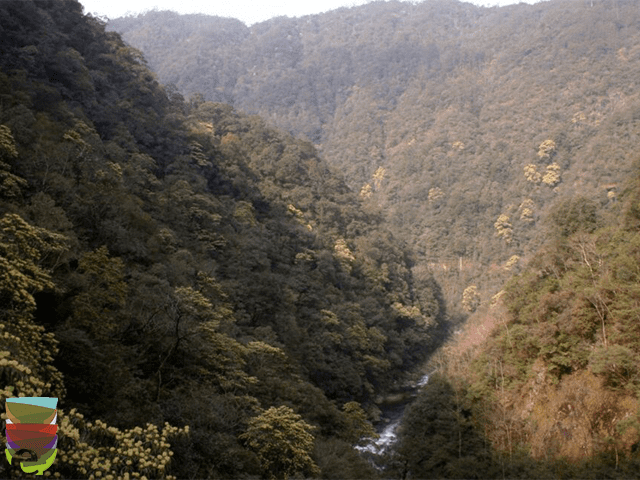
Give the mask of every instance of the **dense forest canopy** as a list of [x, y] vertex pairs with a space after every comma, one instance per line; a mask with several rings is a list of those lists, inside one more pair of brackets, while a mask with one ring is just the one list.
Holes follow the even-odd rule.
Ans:
[[[535, 5], [483, 8], [452, 0], [382, 2], [294, 19], [280, 17], [248, 28], [237, 20], [157, 11], [106, 23], [85, 13], [77, 0], [4, 0], [0, 10], [0, 400], [17, 396], [58, 396], [59, 456], [47, 473], [57, 478], [606, 478], [634, 475], [640, 462], [639, 363], [640, 167], [635, 149], [639, 134], [640, 8], [631, 0], [553, 0]], [[399, 428], [397, 445], [376, 462], [382, 473], [354, 448], [372, 434], [387, 394], [401, 390], [428, 359], [436, 372], [407, 409]], [[21, 467], [0, 461], [0, 478], [24, 477]]]
[[620, 196], [612, 212], [599, 207], [592, 199], [578, 194], [555, 205], [545, 221], [549, 236], [520, 274], [513, 277], [492, 303], [492, 307], [471, 318], [461, 333], [438, 353], [432, 364], [440, 370], [406, 413], [394, 467], [397, 472], [409, 472], [416, 477], [467, 477], [473, 471], [480, 478], [631, 478], [638, 473], [640, 431], [638, 398], [640, 379], [638, 320], [639, 316], [640, 214], [640, 163], [636, 162], [633, 175], [622, 183]]
[[187, 96], [226, 103], [313, 143], [327, 163], [344, 173], [345, 181], [366, 211], [372, 212], [414, 251], [414, 275], [431, 271], [440, 284], [451, 322], [469, 313], [471, 318], [430, 362], [441, 374], [434, 376], [405, 414], [395, 451], [387, 460], [387, 474], [401, 478], [538, 478], [561, 477], [600, 478], [635, 474], [638, 462], [638, 311], [638, 173], [636, 145], [639, 137], [640, 9], [634, 0], [560, 0], [488, 9], [452, 0], [428, 0], [420, 3], [382, 2], [299, 18], [277, 18], [249, 27], [230, 19], [159, 12], [113, 20], [107, 28], [120, 32], [128, 43], [142, 50], [158, 77]]
[[[422, 363], [444, 335], [442, 298], [429, 273], [414, 274], [412, 252], [385, 227], [379, 212], [362, 204], [334, 168], [321, 159], [313, 145], [267, 126], [260, 118], [240, 114], [228, 105], [184, 98], [175, 88], [160, 85], [141, 55], [97, 19], [86, 15], [76, 0], [0, 1], [0, 331], [1, 396], [58, 396], [61, 454], [48, 472], [63, 478], [107, 477], [190, 478], [280, 477], [306, 475], [371, 477], [373, 470], [353, 449], [380, 413], [374, 398], [400, 384], [406, 373]], [[0, 477], [21, 475], [20, 469], [1, 462]]]
[[579, 190], [601, 206], [614, 201], [622, 180], [629, 175], [637, 138], [637, 131], [640, 13], [634, 0], [558, 0], [488, 9], [453, 0], [429, 0], [417, 3], [388, 1], [297, 18], [277, 18], [248, 27], [233, 19], [159, 12], [111, 20], [107, 28], [120, 32], [128, 43], [142, 50], [161, 81], [174, 84], [185, 95], [200, 93], [207, 100], [226, 102], [243, 111], [262, 115], [269, 123], [316, 143], [324, 159], [344, 172], [347, 184], [365, 201], [381, 208], [385, 219], [397, 235], [414, 248], [419, 264], [430, 266], [443, 286], [452, 312], [457, 309], [465, 289], [476, 284], [481, 300], [487, 302], [511, 272], [540, 245], [546, 233], [539, 221], [556, 200]]

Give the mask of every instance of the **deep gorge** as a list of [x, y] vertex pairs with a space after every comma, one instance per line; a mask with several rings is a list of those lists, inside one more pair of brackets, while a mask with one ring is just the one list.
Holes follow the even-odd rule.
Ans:
[[[561, 0], [491, 9], [451, 0], [382, 2], [299, 18], [278, 18], [249, 27], [234, 19], [156, 12], [108, 21], [86, 15], [76, 0], [7, 0], [0, 3], [0, 397], [58, 397], [59, 455], [49, 471], [61, 478], [620, 478], [637, 472], [639, 359], [640, 170], [636, 150], [639, 131], [640, 10], [632, 0]], [[373, 462], [355, 449], [377, 430], [396, 442]], [[1, 478], [21, 478], [21, 468], [0, 463]]]

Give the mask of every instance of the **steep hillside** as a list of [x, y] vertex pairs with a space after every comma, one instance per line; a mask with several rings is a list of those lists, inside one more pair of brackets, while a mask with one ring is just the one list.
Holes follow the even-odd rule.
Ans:
[[[147, 53], [152, 68], [186, 94], [223, 100], [315, 143], [325, 160], [345, 173], [347, 184], [358, 193], [364, 209], [380, 212], [385, 224], [417, 251], [415, 272], [431, 270], [439, 281], [451, 311], [476, 312], [431, 362], [442, 374], [434, 376], [408, 410], [400, 427], [396, 452], [387, 459], [387, 475], [400, 478], [614, 478], [637, 476], [640, 425], [638, 421], [639, 348], [638, 341], [638, 171], [636, 146], [639, 136], [640, 10], [634, 0], [558, 0], [499, 8], [482, 8], [451, 0], [436, 0], [419, 3], [383, 2], [296, 19], [279, 18], [248, 28], [216, 18], [180, 17], [167, 11], [115, 20], [109, 25]], [[191, 33], [164, 49], [152, 35], [163, 38], [179, 20], [192, 26]], [[206, 36], [225, 27], [230, 34], [224, 42], [206, 42]]]
[[420, 478], [633, 478], [638, 472], [640, 431], [638, 395], [640, 378], [638, 317], [640, 313], [639, 269], [640, 261], [640, 164], [636, 163], [634, 175], [625, 182], [613, 215], [607, 215], [592, 200], [578, 195], [555, 206], [546, 221], [550, 235], [519, 275], [514, 276], [491, 306], [472, 319], [439, 353], [432, 363], [439, 370], [405, 416], [393, 469]]
[[419, 265], [431, 268], [441, 282], [451, 308], [458, 309], [466, 287], [475, 286], [481, 301], [486, 303], [510, 274], [539, 246], [547, 233], [538, 222], [558, 199], [578, 191], [604, 206], [614, 201], [622, 179], [629, 175], [638, 135], [637, 113], [640, 106], [636, 85], [640, 63], [637, 46], [640, 35], [640, 13], [634, 0], [559, 0], [499, 8], [483, 8], [451, 0], [433, 0], [420, 3], [382, 2], [295, 19], [277, 18], [248, 28], [228, 19], [157, 12], [110, 21], [109, 28], [122, 32], [124, 39], [143, 50], [160, 79], [174, 84], [186, 95], [201, 92], [206, 99], [223, 100], [246, 112], [261, 114], [268, 122], [315, 142], [325, 160], [345, 173], [348, 184], [369, 204], [380, 207], [391, 228], [417, 250]]
[[[370, 422], [380, 412], [372, 399], [394, 386], [431, 352], [443, 335], [441, 301], [435, 281], [424, 271], [413, 271], [412, 253], [385, 228], [375, 209], [367, 209], [312, 145], [266, 126], [260, 118], [243, 115], [225, 105], [185, 99], [174, 89], [161, 86], [140, 55], [73, 0], [0, 1], [0, 331], [0, 400], [14, 396], [58, 396], [59, 456], [49, 471], [57, 477], [228, 478], [303, 475], [369, 478], [376, 475], [351, 447], [372, 430]], [[0, 461], [1, 478], [21, 476], [21, 469]]]

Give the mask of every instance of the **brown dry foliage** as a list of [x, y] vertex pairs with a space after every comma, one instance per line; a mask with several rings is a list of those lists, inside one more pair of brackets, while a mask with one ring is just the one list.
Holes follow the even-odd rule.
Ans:
[[[486, 437], [497, 451], [511, 454], [519, 447], [525, 447], [534, 459], [549, 460], [564, 458], [574, 461], [588, 458], [604, 451], [612, 451], [619, 455], [629, 452], [638, 437], [635, 418], [640, 406], [637, 399], [629, 393], [612, 391], [603, 384], [603, 379], [584, 369], [564, 377], [559, 384], [553, 384], [547, 373], [547, 365], [540, 358], [532, 365], [530, 378], [517, 389], [502, 389], [496, 384], [492, 399], [486, 398], [479, 407], [477, 419], [483, 424]], [[454, 386], [460, 386], [473, 383], [476, 379], [470, 365], [492, 333], [508, 326], [508, 315], [499, 302], [494, 307], [472, 316], [462, 331], [441, 350], [433, 360]], [[506, 375], [509, 365], [500, 365]], [[625, 422], [633, 426], [623, 429]]]
[[536, 458], [556, 458], [563, 457], [574, 460], [586, 458], [605, 450], [628, 451], [637, 438], [637, 433], [633, 427], [621, 432], [617, 427], [622, 420], [627, 420], [638, 412], [638, 400], [627, 393], [614, 392], [604, 387], [602, 379], [597, 377], [589, 371], [583, 370], [563, 378], [562, 382], [557, 386], [547, 385], [535, 395], [533, 408], [527, 420], [532, 456]]

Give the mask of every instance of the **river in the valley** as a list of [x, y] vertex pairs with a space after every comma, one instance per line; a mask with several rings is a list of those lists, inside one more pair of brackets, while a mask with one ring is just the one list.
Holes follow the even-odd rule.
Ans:
[[411, 385], [399, 398], [397, 402], [391, 403], [383, 407], [382, 418], [377, 427], [378, 438], [371, 438], [363, 445], [355, 447], [360, 453], [368, 457], [377, 468], [379, 468], [376, 460], [390, 451], [397, 440], [397, 431], [401, 423], [405, 409], [414, 399], [421, 387], [427, 384], [430, 376], [433, 372], [421, 377], [419, 381]]

